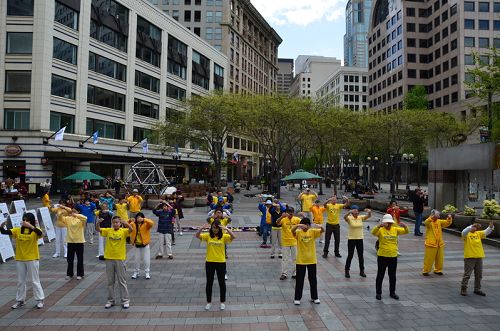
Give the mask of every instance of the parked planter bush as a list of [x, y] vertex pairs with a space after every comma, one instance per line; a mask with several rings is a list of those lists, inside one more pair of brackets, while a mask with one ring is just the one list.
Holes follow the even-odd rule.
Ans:
[[475, 222], [481, 224], [482, 228], [481, 227], [482, 230], [486, 229], [489, 225], [489, 224], [492, 220], [494, 225], [494, 229], [493, 231], [488, 237], [500, 238], [500, 218], [497, 217], [493, 219], [488, 219], [480, 218], [476, 219]]
[[350, 202], [350, 206], [357, 205], [360, 209], [360, 211], [368, 207], [368, 200], [363, 200], [353, 199], [348, 202]]
[[474, 216], [469, 216], [461, 214], [455, 214], [453, 217], [453, 224], [460, 232], [468, 226], [474, 223], [476, 217]]

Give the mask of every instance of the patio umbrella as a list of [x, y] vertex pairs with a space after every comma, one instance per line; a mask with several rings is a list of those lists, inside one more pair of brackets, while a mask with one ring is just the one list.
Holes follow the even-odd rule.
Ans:
[[88, 171], [79, 171], [62, 179], [65, 180], [104, 180], [105, 178], [98, 175], [92, 172]]
[[317, 179], [321, 179], [323, 178], [319, 176], [306, 171], [302, 169], [300, 169], [295, 172], [289, 175], [282, 179], [284, 181], [304, 180]]

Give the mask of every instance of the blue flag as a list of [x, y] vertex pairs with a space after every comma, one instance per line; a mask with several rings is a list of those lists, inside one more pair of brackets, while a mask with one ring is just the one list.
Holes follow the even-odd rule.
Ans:
[[99, 136], [98, 131], [95, 131], [92, 135], [92, 139], [94, 144], [97, 144], [99, 140]]

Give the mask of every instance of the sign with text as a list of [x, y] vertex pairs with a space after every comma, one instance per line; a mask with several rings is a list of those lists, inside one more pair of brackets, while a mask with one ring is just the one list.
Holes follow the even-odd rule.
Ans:
[[[7, 235], [0, 235], [0, 255], [3, 262], [5, 262], [10, 258], [14, 257], [14, 252], [13, 248], [12, 243], [9, 236]], [[7, 220], [8, 216], [9, 216], [8, 212], [4, 214], [3, 204], [7, 209], [7, 205], [4, 203], [0, 205], [0, 209], [3, 213], [0, 213], [0, 224]], [[7, 216], [4, 215], [7, 214]]]
[[41, 207], [43, 208], [38, 208], [39, 217], [38, 219], [43, 223], [48, 241], [50, 242], [56, 238], [55, 230], [53, 224], [50, 213], [48, 207]]
[[22, 218], [23, 214], [19, 213], [15, 213], [17, 214], [10, 214], [10, 216], [9, 217], [12, 228], [21, 227], [22, 222]]
[[12, 213], [18, 213], [23, 214], [26, 212], [27, 208], [24, 200], [14, 200], [16, 201], [12, 201], [10, 209]]

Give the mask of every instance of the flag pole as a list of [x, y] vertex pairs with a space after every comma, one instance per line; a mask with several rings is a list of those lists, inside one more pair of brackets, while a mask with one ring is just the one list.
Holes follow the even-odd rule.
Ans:
[[60, 128], [60, 129], [56, 131], [48, 137], [47, 138], [43, 138], [43, 144], [47, 145], [50, 139], [56, 135], [63, 127]]
[[128, 147], [128, 152], [132, 152], [132, 149], [138, 145], [138, 144], [142, 142], [140, 141], [138, 142], [137, 142], [132, 146]]
[[89, 136], [85, 141], [81, 142], [79, 142], [79, 147], [82, 148], [83, 148], [85, 143], [90, 140], [91, 137], [92, 139], [93, 135], [93, 134]]

